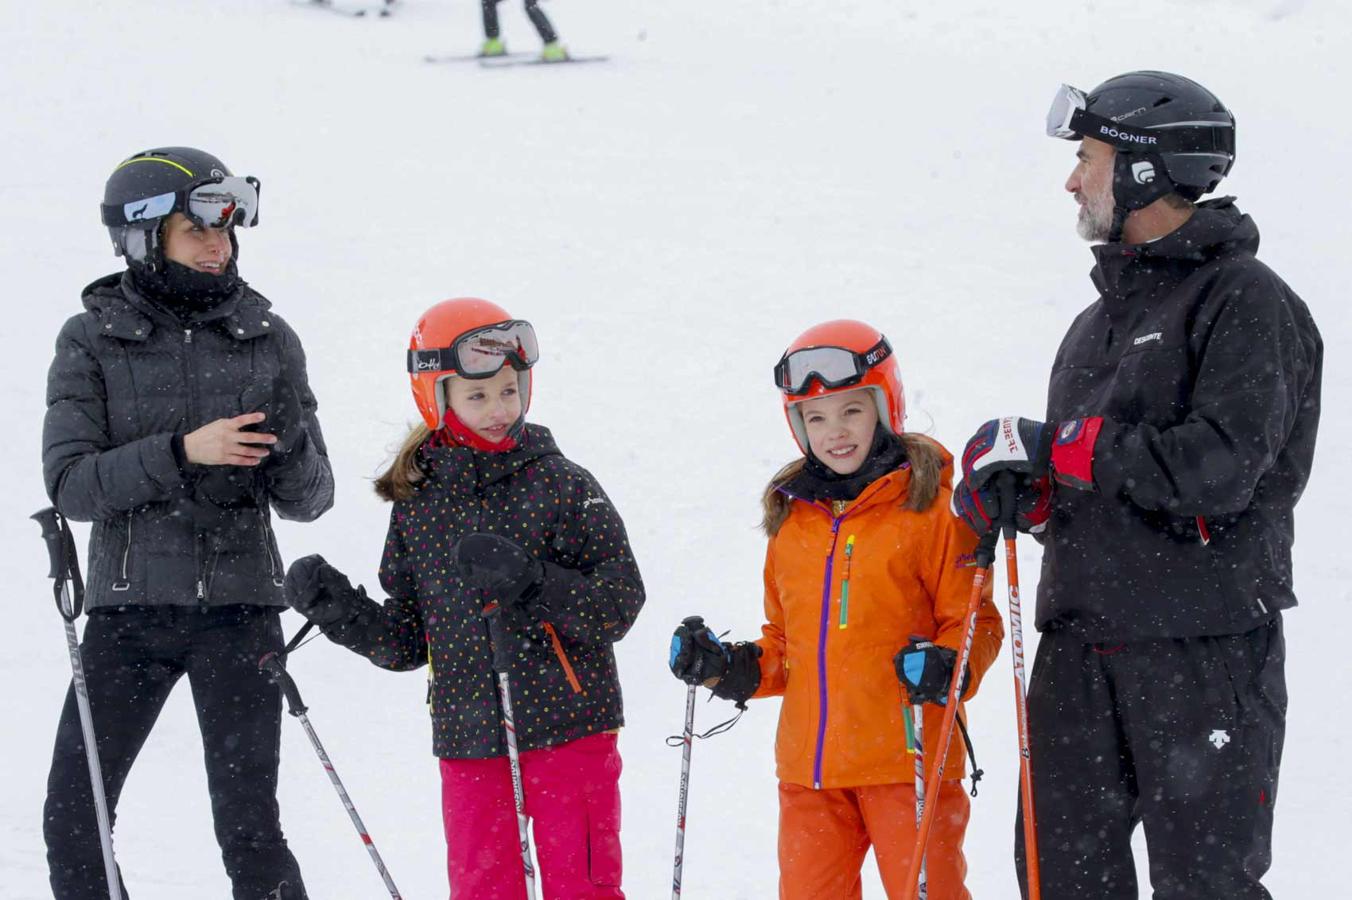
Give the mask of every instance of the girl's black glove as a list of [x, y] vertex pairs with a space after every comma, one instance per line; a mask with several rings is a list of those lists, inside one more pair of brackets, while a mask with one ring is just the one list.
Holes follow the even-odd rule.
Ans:
[[759, 658], [762, 650], [757, 644], [747, 642], [731, 645], [723, 644], [712, 630], [705, 625], [701, 617], [693, 616], [685, 619], [674, 631], [669, 654], [669, 667], [675, 676], [687, 684], [698, 685], [714, 680], [710, 687], [715, 696], [732, 700], [740, 706], [756, 691], [760, 682]]
[[489, 592], [504, 606], [526, 608], [538, 595], [545, 579], [544, 565], [519, 545], [509, 539], [489, 533], [471, 533], [462, 538], [456, 545], [452, 553], [457, 574], [467, 584]]
[[[899, 651], [894, 658], [894, 664], [898, 678], [906, 690], [912, 704], [923, 703], [946, 705], [957, 655], [954, 650], [937, 645], [926, 639], [912, 638], [911, 642]], [[966, 692], [970, 679], [970, 668], [965, 666], [959, 697]]]
[[294, 561], [289, 568], [283, 586], [288, 605], [323, 630], [339, 623], [350, 621], [367, 599], [364, 590], [359, 587], [354, 589], [346, 576], [326, 562], [322, 555], [314, 554]]

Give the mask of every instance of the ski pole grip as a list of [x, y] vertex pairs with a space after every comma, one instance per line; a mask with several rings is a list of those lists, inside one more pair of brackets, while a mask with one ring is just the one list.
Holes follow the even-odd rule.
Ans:
[[999, 477], [998, 486], [1000, 505], [999, 523], [1003, 533], [1003, 537], [1008, 540], [1016, 537], [1017, 486], [1015, 476], [1011, 473], [1004, 473]]
[[992, 529], [981, 537], [974, 554], [977, 565], [982, 569], [988, 569], [993, 565], [995, 557], [995, 545], [999, 535], [998, 530]]
[[682, 625], [687, 628], [692, 635], [705, 628], [703, 617], [697, 615], [687, 617], [682, 620]]
[[504, 674], [509, 672], [511, 661], [511, 653], [507, 640], [507, 630], [504, 623], [502, 605], [497, 601], [492, 601], [480, 612], [488, 624], [492, 658], [492, 667], [497, 674]]
[[267, 672], [274, 682], [279, 685], [286, 699], [290, 715], [297, 716], [304, 714], [307, 710], [296, 685], [281, 663], [281, 657], [275, 652], [269, 652], [262, 657], [259, 662], [260, 670]]
[[46, 545], [49, 556], [50, 568], [48, 578], [59, 579], [64, 578], [67, 573], [67, 562], [64, 558], [62, 536], [58, 514], [54, 507], [47, 507], [29, 517], [38, 522], [42, 531], [42, 537]]

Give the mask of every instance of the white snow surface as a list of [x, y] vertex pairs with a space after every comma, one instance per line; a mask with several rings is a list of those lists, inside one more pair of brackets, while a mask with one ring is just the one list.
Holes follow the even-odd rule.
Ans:
[[[1311, 306], [1327, 345], [1320, 455], [1298, 514], [1297, 587], [1303, 604], [1287, 616], [1291, 700], [1270, 887], [1281, 898], [1347, 896], [1345, 855], [1352, 824], [1352, 676], [1347, 665], [1352, 569], [1343, 541], [1349, 493], [1337, 467], [1352, 439], [1348, 423], [1350, 327], [1348, 54], [1352, 9], [1336, 0], [1135, 0], [1131, 3], [878, 0], [777, 0], [771, 3], [563, 0], [545, 5], [572, 50], [612, 54], [605, 65], [501, 70], [423, 63], [424, 53], [472, 51], [479, 40], [477, 3], [407, 0], [391, 20], [341, 18], [276, 0], [15, 3], [0, 37], [0, 214], [8, 344], [0, 359], [11, 446], [0, 514], [0, 563], [8, 592], [0, 670], [0, 899], [49, 897], [40, 823], [50, 746], [70, 671], [36, 527], [26, 516], [45, 504], [38, 454], [45, 378], [55, 335], [89, 281], [119, 267], [95, 212], [107, 172], [127, 154], [161, 144], [201, 145], [263, 182], [261, 227], [243, 234], [242, 272], [303, 335], [337, 478], [337, 507], [313, 525], [278, 527], [287, 559], [318, 551], [372, 589], [388, 513], [369, 484], [414, 415], [402, 361], [409, 328], [421, 310], [445, 296], [485, 295], [535, 323], [544, 344], [531, 419], [551, 427], [565, 453], [597, 474], [625, 518], [648, 588], [648, 606], [618, 649], [629, 723], [623, 732], [626, 890], [636, 900], [668, 896], [680, 754], [662, 742], [680, 727], [684, 691], [665, 669], [668, 634], [682, 616], [698, 612], [736, 638], [754, 637], [761, 620], [758, 491], [795, 451], [768, 374], [784, 345], [810, 323], [845, 315], [878, 323], [894, 342], [908, 386], [910, 425], [957, 449], [980, 421], [1002, 414], [1041, 415], [1051, 357], [1071, 317], [1092, 298], [1089, 251], [1074, 234], [1075, 205], [1062, 189], [1074, 148], [1042, 137], [1045, 106], [1062, 80], [1087, 88], [1120, 70], [1179, 70], [1211, 86], [1239, 115], [1239, 161], [1224, 186], [1263, 229], [1262, 255]], [[446, 897], [438, 782], [421, 674], [389, 674], [320, 639], [291, 661], [313, 721], [406, 898]], [[230, 896], [212, 834], [196, 721], [185, 684], [173, 696], [131, 775], [118, 813], [117, 852], [136, 900]], [[775, 896], [776, 801], [772, 754], [777, 701], [759, 702], [732, 733], [694, 746], [685, 885], [688, 898], [763, 898]], [[298, 724], [286, 717], [281, 778], [283, 822], [314, 898], [377, 898], [385, 893]], [[970, 712], [985, 779], [968, 834], [969, 884], [976, 898], [1016, 897], [1011, 853], [1017, 770], [1007, 649]], [[502, 5], [505, 38], [514, 50], [538, 45], [518, 3]], [[1040, 552], [1022, 541], [1023, 590], [1032, 605]], [[700, 704], [698, 726], [722, 720], [727, 703]], [[865, 896], [884, 896], [868, 862]]]

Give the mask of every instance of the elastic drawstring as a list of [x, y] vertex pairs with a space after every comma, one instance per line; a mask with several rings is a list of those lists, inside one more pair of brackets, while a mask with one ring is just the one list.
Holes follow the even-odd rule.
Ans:
[[970, 794], [974, 799], [978, 794], [977, 784], [985, 773], [978, 766], [972, 741], [962, 716], [958, 715], [956, 720], [972, 765]]

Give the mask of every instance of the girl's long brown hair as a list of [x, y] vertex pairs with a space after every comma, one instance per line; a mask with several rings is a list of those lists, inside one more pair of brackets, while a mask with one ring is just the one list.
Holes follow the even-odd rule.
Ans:
[[418, 465], [417, 452], [423, 443], [430, 437], [431, 433], [425, 424], [419, 423], [406, 436], [392, 464], [375, 479], [374, 488], [379, 497], [390, 502], [409, 499], [413, 494], [417, 484], [425, 478], [426, 474]]
[[[943, 467], [942, 455], [939, 445], [930, 438], [914, 433], [902, 433], [899, 438], [911, 470], [908, 492], [900, 505], [901, 509], [923, 512], [931, 506], [938, 495]], [[763, 515], [761, 527], [768, 536], [775, 536], [789, 515], [792, 500], [779, 489], [802, 471], [806, 461], [806, 457], [797, 459], [785, 466], [771, 479], [762, 495]]]

